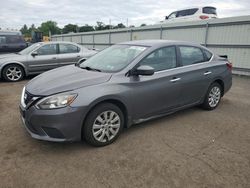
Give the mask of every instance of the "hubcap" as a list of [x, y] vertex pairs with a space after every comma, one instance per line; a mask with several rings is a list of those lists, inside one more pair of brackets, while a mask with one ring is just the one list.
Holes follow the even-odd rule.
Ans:
[[22, 72], [20, 68], [16, 67], [9, 67], [7, 70], [6, 75], [9, 80], [16, 81], [20, 79], [22, 75]]
[[112, 139], [116, 136], [119, 131], [121, 125], [121, 121], [119, 116], [116, 112], [109, 110], [111, 111], [107, 111], [103, 112], [97, 116], [95, 120], [92, 128], [92, 132], [95, 139], [100, 142], [106, 142]]
[[212, 88], [209, 94], [208, 101], [208, 102], [211, 108], [212, 107], [216, 107], [218, 104], [221, 96], [221, 92], [219, 87], [216, 86]]

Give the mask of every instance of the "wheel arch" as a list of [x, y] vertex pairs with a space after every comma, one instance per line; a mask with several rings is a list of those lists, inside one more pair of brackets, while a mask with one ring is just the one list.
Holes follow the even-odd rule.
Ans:
[[216, 83], [217, 83], [221, 86], [222, 92], [222, 97], [224, 94], [224, 81], [220, 78], [216, 78], [216, 80], [215, 78], [211, 84]]
[[[92, 110], [99, 105], [105, 103], [110, 103], [115, 105], [120, 108], [120, 109], [122, 112], [124, 116], [124, 128], [127, 128], [129, 125], [128, 111], [127, 107], [122, 100], [115, 98], [104, 98], [106, 99], [101, 99], [97, 100], [91, 104], [83, 120], [82, 124], [81, 133], [83, 133], [84, 125], [84, 121], [85, 123], [86, 119]], [[82, 135], [83, 137], [83, 134]]]
[[0, 74], [1, 74], [1, 79], [3, 76], [3, 71], [5, 67], [9, 65], [13, 65], [14, 63], [14, 65], [18, 65], [22, 67], [24, 71], [24, 76], [27, 76], [28, 74], [28, 72], [25, 66], [21, 63], [17, 61], [12, 61], [14, 62], [10, 62], [6, 63], [2, 66]]

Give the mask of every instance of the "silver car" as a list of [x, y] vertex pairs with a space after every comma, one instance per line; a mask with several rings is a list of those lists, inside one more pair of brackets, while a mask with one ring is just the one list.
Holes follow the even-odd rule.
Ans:
[[227, 59], [218, 56], [200, 45], [184, 42], [159, 40], [153, 41], [135, 41], [118, 44], [110, 47], [102, 51], [83, 62], [75, 65], [66, 66], [43, 73], [30, 81], [24, 88], [22, 93], [20, 109], [22, 119], [27, 130], [31, 136], [37, 139], [62, 142], [65, 141], [78, 141], [84, 138], [89, 143], [95, 146], [103, 146], [112, 143], [119, 135], [123, 128], [127, 128], [134, 124], [197, 105], [201, 105], [204, 109], [211, 110], [215, 109], [220, 102], [221, 98], [231, 87], [232, 83], [231, 65]]
[[62, 66], [73, 64], [79, 61], [79, 60], [88, 58], [98, 52], [94, 50], [89, 50], [82, 46], [75, 43], [67, 42], [39, 42], [41, 43], [36, 43], [25, 49], [20, 52], [14, 54], [10, 54], [0, 55], [0, 76], [7, 81], [19, 81], [25, 76], [42, 73], [42, 72]]

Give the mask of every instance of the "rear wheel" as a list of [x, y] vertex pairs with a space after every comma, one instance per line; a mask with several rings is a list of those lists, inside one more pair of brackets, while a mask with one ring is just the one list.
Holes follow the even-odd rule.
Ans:
[[13, 82], [22, 80], [22, 79], [24, 76], [24, 72], [23, 68], [19, 65], [13, 64], [9, 65], [7, 65], [3, 70], [2, 74], [3, 78], [7, 81]]
[[222, 94], [222, 90], [221, 85], [216, 82], [212, 84], [211, 85], [208, 90], [204, 101], [202, 105], [203, 108], [207, 110], [212, 110], [216, 108], [219, 104], [221, 99]]
[[111, 103], [102, 103], [94, 108], [87, 117], [84, 127], [83, 132], [84, 137], [87, 143], [94, 146], [104, 146], [110, 144], [115, 141], [118, 137], [124, 125], [124, 116], [120, 108], [115, 105]]

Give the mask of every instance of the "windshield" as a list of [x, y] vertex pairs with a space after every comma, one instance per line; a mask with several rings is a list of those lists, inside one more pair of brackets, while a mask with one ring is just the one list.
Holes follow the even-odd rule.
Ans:
[[19, 54], [23, 55], [28, 54], [38, 47], [42, 45], [41, 43], [36, 43], [32, 45], [19, 52]]
[[148, 48], [144, 46], [123, 45], [114, 45], [102, 51], [88, 59], [83, 63], [79, 67], [84, 68], [88, 67], [90, 69], [94, 69], [98, 70], [102, 72], [117, 72], [121, 70], [131, 63], [133, 59], [137, 57], [140, 54]]

